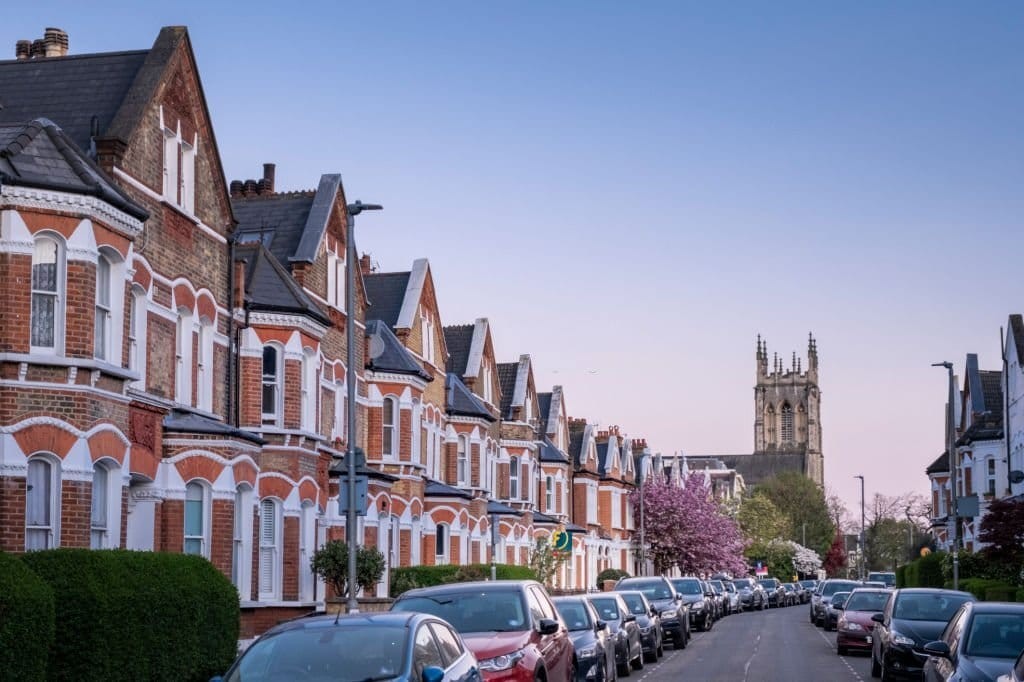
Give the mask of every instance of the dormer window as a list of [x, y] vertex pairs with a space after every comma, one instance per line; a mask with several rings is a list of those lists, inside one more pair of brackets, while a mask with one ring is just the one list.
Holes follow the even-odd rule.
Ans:
[[163, 131], [164, 141], [163, 168], [163, 196], [166, 201], [179, 207], [189, 214], [195, 213], [195, 168], [197, 136], [193, 135], [191, 139], [183, 139], [179, 125], [174, 128], [164, 127]]

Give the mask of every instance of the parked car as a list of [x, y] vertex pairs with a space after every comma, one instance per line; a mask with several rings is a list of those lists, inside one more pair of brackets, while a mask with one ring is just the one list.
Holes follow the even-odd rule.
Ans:
[[830, 631], [836, 628], [840, 614], [843, 610], [846, 599], [850, 596], [851, 592], [847, 591], [841, 591], [833, 594], [826, 613], [824, 627], [825, 631]]
[[967, 681], [996, 679], [999, 675], [1011, 673], [1017, 658], [1024, 649], [1024, 604], [989, 602], [965, 602], [950, 620], [939, 639], [924, 645], [924, 652], [929, 656], [924, 665], [924, 682], [942, 682], [953, 679]]
[[844, 605], [837, 623], [837, 652], [841, 656], [852, 650], [869, 652], [872, 646], [873, 615], [883, 611], [892, 591], [883, 589], [857, 588], [851, 592]]
[[738, 591], [740, 596], [741, 608], [744, 610], [760, 610], [766, 608], [767, 603], [767, 599], [763, 589], [755, 580], [748, 578], [739, 578], [732, 581], [733, 585]]
[[542, 585], [535, 581], [518, 581], [482, 581], [447, 584], [410, 590], [402, 594], [392, 605], [391, 609], [427, 613], [448, 621], [462, 636], [467, 646], [476, 656], [484, 679], [518, 680], [532, 682], [543, 676], [550, 682], [572, 682], [574, 649], [568, 631]]
[[386, 679], [407, 682], [479, 682], [481, 678], [477, 661], [470, 649], [450, 624], [429, 614], [402, 612], [317, 616], [291, 620], [271, 628], [258, 639], [239, 657], [222, 678], [216, 676], [211, 682], [243, 682], [255, 679], [319, 680], [330, 679], [345, 680]]
[[816, 589], [818, 584], [818, 580], [802, 580], [798, 582], [804, 590], [801, 596], [801, 603], [810, 603], [812, 595]]
[[722, 617], [729, 615], [731, 612], [731, 601], [722, 580], [712, 580], [707, 581], [714, 591], [719, 604], [719, 616]]
[[773, 578], [765, 578], [758, 581], [763, 588], [767, 596], [769, 607], [777, 607], [782, 606], [785, 598], [785, 591], [778, 580]]
[[552, 599], [556, 609], [567, 627], [574, 646], [575, 658], [576, 682], [607, 682], [616, 678], [615, 644], [609, 633], [608, 623], [600, 619], [592, 604], [583, 596], [567, 596]]
[[1008, 674], [1002, 675], [997, 679], [997, 682], [1024, 682], [1024, 649], [1017, 658], [1012, 669]]
[[700, 583], [706, 597], [711, 607], [711, 611], [713, 616], [713, 622], [716, 622], [723, 617], [721, 610], [721, 603], [716, 592], [715, 591], [708, 581], [701, 579]]
[[729, 598], [730, 604], [730, 613], [739, 613], [743, 608], [740, 598], [739, 590], [736, 587], [731, 580], [724, 580], [723, 584]]
[[649, 662], [654, 662], [664, 653], [663, 642], [664, 634], [658, 609], [652, 606], [641, 591], [622, 591], [620, 594], [630, 613], [636, 616], [636, 622], [640, 629], [642, 646], [645, 658]]
[[877, 677], [912, 676], [919, 679], [927, 656], [923, 650], [924, 644], [937, 640], [950, 619], [961, 605], [975, 599], [971, 593], [933, 588], [907, 588], [895, 590], [886, 604], [884, 611], [873, 615], [871, 675]]
[[683, 602], [688, 606], [689, 620], [690, 627], [700, 630], [707, 631], [713, 626], [714, 618], [714, 607], [710, 599], [706, 596], [703, 584], [698, 578], [693, 577], [671, 578], [671, 583], [681, 597]]
[[607, 623], [615, 645], [615, 654], [618, 675], [625, 677], [630, 675], [633, 668], [643, 669], [642, 637], [635, 616], [631, 614], [621, 596], [614, 592], [607, 592], [588, 597], [601, 619]]
[[834, 593], [840, 591], [850, 591], [862, 586], [858, 581], [839, 579], [830, 579], [821, 582], [812, 596], [810, 604], [810, 622], [823, 627], [827, 607]]
[[791, 606], [799, 603], [799, 594], [798, 587], [793, 583], [784, 583], [782, 585], [786, 592], [785, 606]]
[[651, 605], [658, 609], [664, 634], [672, 639], [674, 648], [679, 649], [685, 648], [690, 634], [688, 607], [677, 593], [672, 582], [663, 577], [631, 577], [621, 579], [616, 585], [615, 590], [638, 590], [644, 593]]
[[893, 572], [869, 572], [866, 581], [873, 582], [882, 582], [887, 588], [895, 588], [896, 582], [896, 574]]
[[882, 581], [862, 581], [861, 585], [864, 587], [877, 588], [886, 589], [890, 587]]

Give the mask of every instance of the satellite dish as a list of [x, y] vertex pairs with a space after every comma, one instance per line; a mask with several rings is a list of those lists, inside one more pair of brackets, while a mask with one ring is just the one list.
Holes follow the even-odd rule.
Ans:
[[1014, 484], [1018, 484], [1024, 482], [1024, 472], [1018, 470], [1014, 470], [1009, 473], [1009, 479], [1010, 483]]
[[373, 334], [369, 340], [369, 351], [370, 359], [374, 360], [380, 357], [385, 352], [385, 343], [379, 334]]

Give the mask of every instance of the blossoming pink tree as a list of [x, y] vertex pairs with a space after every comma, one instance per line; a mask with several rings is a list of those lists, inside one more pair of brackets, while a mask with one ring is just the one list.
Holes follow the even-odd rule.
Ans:
[[703, 476], [693, 472], [684, 481], [681, 487], [673, 484], [663, 477], [655, 477], [644, 482], [642, 489], [633, 493], [630, 498], [635, 518], [639, 519], [641, 493], [644, 503], [645, 538], [648, 546], [648, 554], [657, 572], [664, 573], [676, 565], [683, 574], [727, 572], [737, 575], [746, 575], [748, 568], [743, 556], [744, 543], [741, 532], [733, 519], [722, 512]]

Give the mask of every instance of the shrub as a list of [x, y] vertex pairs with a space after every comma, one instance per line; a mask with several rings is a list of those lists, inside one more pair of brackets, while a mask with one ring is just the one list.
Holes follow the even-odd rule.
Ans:
[[614, 568], [608, 568], [603, 570], [598, 574], [596, 582], [599, 589], [603, 587], [604, 580], [618, 580], [625, 577], [630, 577], [629, 573], [623, 570]]
[[1015, 595], [1015, 602], [1024, 602], [1024, 587], [1019, 587], [1021, 588], [1017, 588]]
[[[446, 565], [402, 567], [391, 570], [390, 596], [395, 597], [410, 589], [471, 580], [486, 579], [490, 577], [490, 564], [474, 564], [465, 566]], [[498, 580], [508, 580], [537, 579], [534, 573], [529, 567], [504, 564], [496, 564], [496, 575]]]
[[0, 552], [0, 672], [0, 677], [28, 681], [45, 680], [48, 654], [54, 638], [54, 600], [53, 593], [44, 581], [37, 576], [16, 558]]
[[959, 581], [960, 589], [971, 593], [979, 600], [986, 600], [986, 594], [989, 589], [1002, 587], [1010, 589], [1009, 586], [999, 581], [985, 578], [966, 578]]
[[898, 566], [895, 572], [896, 584], [896, 588], [901, 588], [906, 586], [906, 575], [907, 565]]
[[919, 587], [919, 559], [911, 562], [905, 567], [904, 576], [904, 586], [909, 587]]
[[1016, 601], [1016, 596], [1017, 588], [1005, 584], [989, 587], [985, 592], [984, 601], [994, 601], [1011, 602]]
[[227, 669], [236, 655], [239, 626], [238, 594], [233, 585], [208, 561], [199, 557], [178, 554], [113, 550], [58, 549], [25, 554], [21, 560], [52, 588], [58, 613], [56, 636], [50, 651], [50, 677], [58, 679], [95, 680], [205, 680]]
[[[343, 540], [333, 540], [326, 543], [314, 552], [310, 562], [311, 570], [331, 586], [336, 596], [345, 598], [348, 593], [347, 589], [349, 549]], [[385, 570], [384, 555], [376, 547], [360, 546], [356, 553], [356, 583], [369, 595], [380, 580]]]
[[916, 560], [917, 566], [917, 574], [918, 586], [923, 587], [942, 587], [944, 580], [942, 566], [944, 553], [935, 552], [926, 555]]

